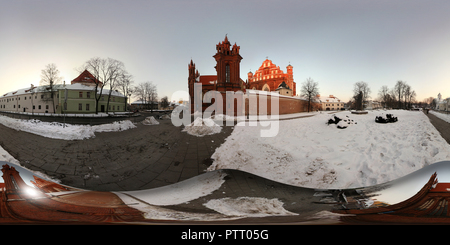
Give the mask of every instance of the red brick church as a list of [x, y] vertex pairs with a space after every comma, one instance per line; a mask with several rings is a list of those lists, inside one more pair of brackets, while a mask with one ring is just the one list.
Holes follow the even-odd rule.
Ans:
[[249, 72], [248, 75], [248, 81], [249, 85], [248, 88], [251, 89], [267, 91], [276, 91], [283, 82], [287, 85], [288, 88], [292, 90], [292, 95], [295, 96], [296, 94], [296, 84], [293, 78], [293, 68], [290, 64], [286, 67], [288, 72], [284, 73], [279, 66], [275, 65], [270, 59], [266, 59], [255, 73]]
[[[216, 45], [216, 54], [213, 56], [217, 62], [215, 67], [217, 74], [213, 75], [200, 75], [192, 59], [188, 65], [188, 83], [190, 99], [190, 109], [192, 114], [197, 111], [204, 112], [207, 108], [212, 109], [216, 109], [219, 103], [215, 103], [214, 98], [209, 102], [204, 102], [204, 95], [210, 91], [217, 91], [222, 95], [223, 107], [222, 113], [230, 115], [231, 109], [235, 115], [243, 115], [239, 113], [247, 114], [249, 110], [248, 103], [245, 104], [246, 108], [238, 107], [240, 102], [236, 100], [230, 101], [226, 100], [226, 92], [230, 91], [234, 92], [241, 91], [245, 93], [247, 89], [266, 91], [279, 93], [283, 92], [284, 97], [279, 99], [279, 114], [295, 113], [303, 111], [307, 111], [304, 101], [298, 97], [294, 97], [296, 94], [296, 84], [293, 78], [293, 67], [289, 64], [285, 73], [270, 60], [266, 59], [258, 70], [254, 73], [248, 72], [248, 81], [243, 81], [240, 77], [240, 62], [243, 59], [240, 54], [240, 48], [237, 44], [231, 45], [226, 35], [224, 41], [220, 42]], [[201, 85], [201, 90], [195, 88]], [[195, 99], [199, 100], [196, 103]]]
[[[232, 47], [226, 35], [225, 40], [216, 44], [216, 54], [213, 56], [217, 62], [215, 68], [218, 75], [200, 75], [192, 60], [191, 61], [188, 66], [189, 73], [188, 82], [191, 105], [191, 112], [199, 111], [203, 111], [213, 103], [202, 103], [202, 108], [194, 108], [194, 103], [195, 93], [197, 93], [197, 98], [202, 98], [205, 93], [212, 90], [220, 92], [223, 96], [223, 99], [226, 91], [245, 91], [246, 83], [239, 77], [240, 73], [240, 62], [242, 58], [239, 53], [240, 47], [235, 44]], [[194, 86], [196, 84], [202, 84], [202, 91], [195, 91]], [[225, 98], [224, 101], [224, 108], [223, 112], [225, 113], [227, 109], [225, 105]], [[234, 106], [236, 113], [236, 103]]]

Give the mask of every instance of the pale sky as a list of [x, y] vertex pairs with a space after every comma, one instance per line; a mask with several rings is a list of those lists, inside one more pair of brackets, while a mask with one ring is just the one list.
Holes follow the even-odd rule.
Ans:
[[14, 1], [0, 0], [0, 95], [19, 89], [39, 84], [41, 71], [47, 64], [55, 63], [67, 83], [80, 74], [76, 70], [92, 57], [112, 58], [122, 61], [133, 76], [135, 84], [150, 81], [157, 85], [159, 97], [170, 96], [177, 90], [187, 90], [188, 64], [192, 58], [201, 75], [215, 75], [215, 46], [227, 35], [230, 42], [239, 46], [242, 58], [240, 78], [246, 80], [248, 71], [255, 72], [267, 57], [284, 71], [289, 63], [294, 67], [294, 80], [297, 84], [297, 94], [304, 80], [310, 77], [318, 82], [321, 95], [333, 95], [345, 101], [351, 97], [354, 83], [361, 81], [367, 82], [372, 91], [371, 97], [375, 99], [381, 86], [394, 87], [397, 80], [406, 81], [416, 92], [418, 100], [441, 93], [444, 98], [450, 97], [450, 0], [296, 0], [289, 1], [277, 0], [153, 0], [149, 1], [111, 0], [20, 0]]

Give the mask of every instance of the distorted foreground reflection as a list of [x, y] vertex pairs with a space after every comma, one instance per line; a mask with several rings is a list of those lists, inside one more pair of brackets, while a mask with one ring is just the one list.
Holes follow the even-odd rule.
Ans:
[[[247, 224], [260, 223], [326, 224], [353, 224], [357, 223], [388, 224], [414, 223], [419, 224], [450, 224], [450, 162], [446, 161], [433, 164], [400, 179], [379, 185], [361, 188], [336, 190], [332, 189], [322, 190], [291, 186], [279, 183], [237, 170], [222, 170], [209, 172], [186, 181], [177, 183], [172, 186], [141, 191], [119, 192], [107, 192], [84, 190], [63, 185], [39, 176], [19, 166], [1, 161], [2, 169], [0, 212], [0, 223], [63, 223], [100, 224], [123, 223], [142, 224], [149, 223], [191, 223], [200, 222], [229, 223], [243, 223]], [[227, 213], [220, 208], [226, 205], [228, 210], [235, 209]]]

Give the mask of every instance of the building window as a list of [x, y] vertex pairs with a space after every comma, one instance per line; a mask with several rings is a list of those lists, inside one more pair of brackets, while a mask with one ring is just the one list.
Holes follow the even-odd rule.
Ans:
[[87, 92], [87, 98], [90, 98], [90, 92]]
[[226, 75], [226, 83], [229, 83], [230, 81], [230, 68], [228, 63], [226, 66], [225, 77]]
[[41, 109], [41, 105], [40, 106], [39, 104], [38, 109]]
[[82, 105], [83, 104], [79, 103], [79, 111], [82, 111]]
[[79, 98], [82, 98], [83, 96], [83, 92], [79, 92]]
[[86, 104], [86, 111], [89, 111], [90, 109], [90, 104]]

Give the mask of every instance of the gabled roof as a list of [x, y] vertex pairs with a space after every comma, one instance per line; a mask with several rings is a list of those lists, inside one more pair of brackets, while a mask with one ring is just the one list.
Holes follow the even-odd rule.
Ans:
[[276, 90], [282, 89], [283, 88], [290, 89], [291, 90], [287, 84], [283, 81], [278, 87]]
[[80, 83], [86, 84], [90, 84], [94, 85], [97, 83], [100, 85], [103, 83], [99, 81], [89, 72], [90, 71], [84, 70], [80, 75], [71, 81], [71, 84]]

